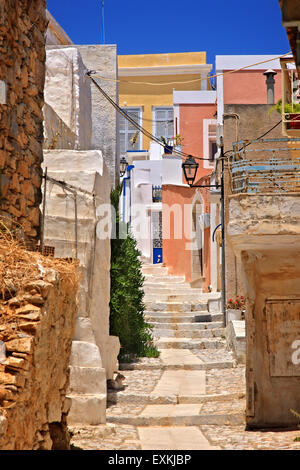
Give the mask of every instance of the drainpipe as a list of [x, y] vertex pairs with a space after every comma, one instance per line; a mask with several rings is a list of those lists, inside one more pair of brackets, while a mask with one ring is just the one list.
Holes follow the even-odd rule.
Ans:
[[274, 88], [275, 81], [274, 76], [278, 73], [273, 70], [269, 69], [262, 74], [266, 76], [267, 94], [267, 104], [271, 104], [270, 105], [274, 104], [274, 95], [275, 97]]
[[[127, 168], [127, 175], [129, 176], [124, 177], [122, 181], [123, 189], [123, 222], [125, 222], [125, 208], [126, 184], [126, 180], [130, 180], [131, 179], [130, 172], [134, 167], [134, 165], [129, 165]], [[131, 192], [129, 187], [129, 195], [130, 199], [129, 204], [130, 212], [131, 214]], [[129, 221], [131, 221], [131, 215], [129, 215]]]

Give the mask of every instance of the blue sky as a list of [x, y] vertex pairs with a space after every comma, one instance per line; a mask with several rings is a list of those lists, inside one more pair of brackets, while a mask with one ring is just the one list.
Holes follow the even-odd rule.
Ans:
[[[207, 51], [207, 62], [214, 64], [214, 57], [218, 54], [284, 54], [290, 50], [285, 30], [281, 24], [281, 14], [278, 0], [181, 0], [152, 0], [148, 2], [144, 0], [104, 0], [105, 44], [117, 44], [118, 54], [140, 54], [174, 52]], [[47, 7], [75, 44], [99, 44], [103, 42], [101, 7], [101, 0], [47, 0]]]

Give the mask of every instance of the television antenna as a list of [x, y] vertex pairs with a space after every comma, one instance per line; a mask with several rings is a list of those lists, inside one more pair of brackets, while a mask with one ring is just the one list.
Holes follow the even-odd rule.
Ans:
[[102, 25], [102, 44], [105, 44], [105, 30], [104, 13], [104, 0], [101, 0], [101, 9]]

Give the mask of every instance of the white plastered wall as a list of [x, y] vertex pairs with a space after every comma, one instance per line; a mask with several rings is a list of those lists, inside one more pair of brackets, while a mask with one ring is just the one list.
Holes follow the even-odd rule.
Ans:
[[[92, 126], [91, 113], [91, 84], [89, 79], [86, 74], [87, 70], [81, 58], [79, 51], [74, 47], [68, 47], [60, 49], [50, 49], [46, 51], [46, 69], [44, 95], [45, 101], [52, 109], [56, 113], [57, 117], [53, 114], [45, 113], [45, 138], [57, 134], [60, 140], [64, 140], [61, 134], [64, 130], [67, 134], [68, 142], [70, 133], [76, 137], [73, 146], [66, 147], [70, 149], [87, 150], [91, 148], [91, 130]], [[66, 129], [62, 129], [60, 120], [63, 122]]]

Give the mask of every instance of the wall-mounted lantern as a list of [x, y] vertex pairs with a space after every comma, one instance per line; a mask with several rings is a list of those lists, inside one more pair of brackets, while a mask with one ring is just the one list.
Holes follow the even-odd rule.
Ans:
[[126, 172], [128, 165], [128, 163], [124, 156], [120, 159], [120, 176], [123, 177]]

